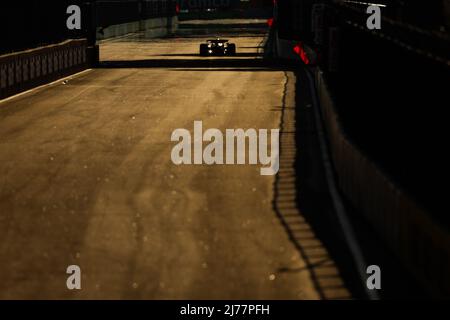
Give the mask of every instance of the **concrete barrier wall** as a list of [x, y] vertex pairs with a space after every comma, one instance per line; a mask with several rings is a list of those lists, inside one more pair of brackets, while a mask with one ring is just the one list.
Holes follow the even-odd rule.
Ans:
[[317, 88], [323, 119], [327, 133], [331, 154], [341, 191], [365, 217], [384, 241], [430, 293], [438, 297], [450, 297], [450, 235], [449, 231], [431, 219], [430, 214], [424, 210], [412, 199], [392, 182], [390, 178], [374, 163], [359, 150], [344, 134], [333, 102], [321, 71], [317, 70], [315, 74]]
[[87, 68], [89, 64], [87, 45], [86, 39], [79, 39], [77, 40], [68, 40], [58, 44], [38, 48], [0, 56], [0, 99], [2, 99], [29, 89], [58, 79], [83, 70]]
[[[38, 48], [0, 56], [0, 100], [10, 96], [83, 70], [90, 66], [94, 66], [98, 60], [98, 47], [88, 47], [86, 38], [76, 40], [68, 40], [58, 44]], [[155, 18], [112, 26], [102, 29], [97, 29], [97, 38], [98, 40], [116, 37], [139, 31], [143, 31], [145, 36], [149, 38], [165, 36], [176, 30], [178, 23], [177, 17]]]
[[138, 21], [115, 25], [110, 26], [103, 28], [97, 28], [97, 40], [103, 40], [141, 31], [143, 31], [146, 37], [153, 38], [165, 36], [173, 32], [177, 29], [178, 23], [178, 19], [175, 15], [175, 17], [168, 17], [154, 18]]

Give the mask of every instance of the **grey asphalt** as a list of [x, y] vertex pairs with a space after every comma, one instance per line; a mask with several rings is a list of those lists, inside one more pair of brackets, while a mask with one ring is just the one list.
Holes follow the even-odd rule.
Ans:
[[[324, 297], [318, 286], [316, 275], [324, 275], [319, 286], [328, 287], [326, 297], [351, 297], [334, 262], [296, 207], [290, 212], [292, 221], [301, 223], [305, 241], [311, 243], [318, 255], [306, 259], [289, 237], [276, 211], [275, 198], [276, 177], [259, 175], [260, 166], [175, 166], [171, 160], [171, 133], [180, 127], [193, 131], [194, 120], [202, 120], [205, 128], [232, 129], [236, 128], [275, 129], [280, 127], [283, 108], [291, 111], [295, 105], [294, 73], [264, 67], [261, 53], [266, 34], [263, 29], [241, 27], [232, 29], [232, 21], [227, 21], [223, 30], [200, 28], [194, 30], [182, 29], [175, 36], [162, 39], [147, 39], [139, 34], [101, 43], [102, 68], [91, 70], [13, 98], [0, 103], [0, 299], [318, 299]], [[238, 56], [229, 58], [199, 58], [198, 43], [218, 33], [237, 43]], [[69, 291], [66, 286], [66, 267], [75, 264], [82, 269], [82, 291]], [[286, 180], [285, 201], [293, 201], [295, 173], [293, 163], [283, 164], [280, 176]], [[310, 265], [317, 262], [318, 266], [313, 276]], [[289, 123], [295, 123], [293, 114]]]

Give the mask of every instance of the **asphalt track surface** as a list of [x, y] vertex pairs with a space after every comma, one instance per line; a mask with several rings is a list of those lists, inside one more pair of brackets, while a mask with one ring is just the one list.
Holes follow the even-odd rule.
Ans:
[[[298, 207], [296, 186], [301, 178], [294, 169], [296, 146], [294, 133], [296, 120], [311, 107], [309, 102], [296, 110], [295, 87], [297, 80], [292, 72], [266, 67], [261, 56], [266, 35], [262, 21], [221, 21], [208, 25], [201, 21], [186, 22], [176, 35], [161, 39], [148, 39], [143, 35], [137, 34], [100, 43], [102, 66], [0, 103], [0, 299], [311, 299], [352, 297], [338, 267]], [[195, 120], [201, 120], [205, 129], [283, 129], [281, 167], [278, 176], [260, 176], [260, 165], [210, 166], [205, 165], [177, 166], [171, 162], [171, 134], [175, 129], [184, 128], [192, 131]], [[199, 43], [218, 34], [237, 44], [237, 57], [198, 57]], [[82, 291], [69, 291], [66, 286], [66, 267], [77, 264], [82, 269]], [[314, 181], [314, 166], [304, 175]], [[303, 131], [307, 134], [314, 129], [306, 126]], [[320, 217], [322, 207], [312, 212]], [[317, 148], [310, 143], [304, 148]]]

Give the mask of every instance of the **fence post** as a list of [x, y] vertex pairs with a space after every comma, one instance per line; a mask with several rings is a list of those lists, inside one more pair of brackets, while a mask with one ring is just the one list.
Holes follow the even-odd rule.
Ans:
[[99, 47], [97, 44], [97, 5], [95, 1], [93, 2], [88, 2], [84, 4], [83, 9], [83, 20], [84, 30], [86, 35], [87, 41], [87, 50], [88, 64], [94, 67], [99, 64]]

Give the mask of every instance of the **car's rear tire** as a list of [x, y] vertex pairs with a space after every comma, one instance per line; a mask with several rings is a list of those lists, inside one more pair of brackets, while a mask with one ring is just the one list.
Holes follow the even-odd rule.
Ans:
[[228, 49], [229, 55], [235, 56], [236, 54], [236, 45], [234, 44], [229, 44]]
[[207, 44], [201, 44], [200, 47], [200, 55], [202, 56], [206, 56], [208, 51], [208, 47]]

